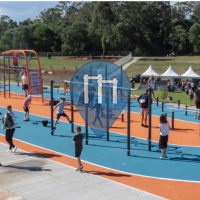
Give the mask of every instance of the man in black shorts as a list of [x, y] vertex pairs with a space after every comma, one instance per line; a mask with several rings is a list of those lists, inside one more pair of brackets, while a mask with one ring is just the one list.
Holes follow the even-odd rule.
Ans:
[[79, 126], [77, 126], [75, 130], [77, 134], [73, 137], [73, 144], [75, 144], [75, 157], [77, 158], [78, 164], [78, 169], [77, 167], [76, 171], [81, 172], [83, 168], [83, 166], [81, 162], [80, 157], [82, 150], [83, 147], [82, 146], [83, 135], [81, 133], [81, 127]]
[[[195, 93], [194, 96], [194, 104], [196, 104], [195, 116], [193, 117], [196, 119], [197, 108], [198, 110], [198, 117], [199, 119], [200, 111], [199, 113], [200, 105], [200, 85], [199, 83], [198, 88]], [[196, 99], [197, 96], [197, 101]]]

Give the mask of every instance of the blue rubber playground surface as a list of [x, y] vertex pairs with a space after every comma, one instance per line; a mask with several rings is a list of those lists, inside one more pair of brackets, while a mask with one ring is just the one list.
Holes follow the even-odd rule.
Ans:
[[[161, 155], [157, 142], [152, 142], [152, 151], [148, 152], [148, 142], [145, 140], [131, 137], [131, 156], [127, 156], [127, 137], [124, 135], [110, 132], [110, 141], [106, 141], [106, 137], [98, 139], [89, 128], [89, 145], [83, 145], [83, 151], [80, 158], [85, 161], [109, 168], [121, 171], [123, 172], [145, 176], [169, 179], [177, 180], [196, 181], [200, 181], [199, 165], [200, 161], [200, 147], [194, 147], [175, 145], [168, 145], [167, 152], [168, 158], [162, 160], [158, 159]], [[51, 136], [50, 123], [50, 119], [34, 115], [30, 115], [30, 121], [23, 121], [24, 113], [19, 111], [14, 111], [16, 118], [16, 125], [22, 127], [16, 129], [14, 136], [16, 139], [63, 154], [74, 157], [74, 146], [72, 142], [72, 137], [76, 134], [71, 132], [71, 125], [68, 123], [60, 121], [58, 122], [56, 131], [54, 132], [54, 136]], [[42, 126], [42, 120], [47, 119], [49, 122], [47, 127]], [[83, 137], [85, 135], [85, 127], [81, 125]], [[0, 112], [5, 113], [6, 109], [0, 106]], [[4, 135], [6, 133], [1, 130], [0, 134]], [[35, 126], [32, 122], [39, 122]]]

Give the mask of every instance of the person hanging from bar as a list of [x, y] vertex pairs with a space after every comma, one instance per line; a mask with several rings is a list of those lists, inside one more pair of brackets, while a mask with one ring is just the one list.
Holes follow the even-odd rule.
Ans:
[[18, 67], [18, 58], [19, 56], [17, 52], [15, 52], [14, 55], [13, 62], [14, 72], [16, 72], [16, 68]]

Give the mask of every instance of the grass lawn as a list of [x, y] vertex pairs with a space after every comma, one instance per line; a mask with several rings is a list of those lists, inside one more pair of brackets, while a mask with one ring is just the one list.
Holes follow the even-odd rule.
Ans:
[[[173, 100], [174, 101], [178, 101], [180, 98], [180, 103], [186, 105], [194, 105], [194, 100], [190, 100], [189, 94], [188, 97], [185, 97], [185, 92], [179, 91], [181, 92], [177, 91], [174, 91], [176, 92], [168, 92], [168, 96], [167, 94], [168, 97], [171, 96]], [[165, 100], [161, 99], [161, 97], [162, 91], [154, 91], [155, 97], [159, 97], [159, 102], [169, 102], [170, 104], [170, 101]], [[140, 95], [144, 93], [144, 91], [133, 91], [132, 94], [140, 96]]]
[[[90, 61], [81, 61], [77, 60], [73, 61], [69, 60], [59, 60], [59, 59], [64, 57], [59, 57], [53, 56], [55, 57], [51, 57], [51, 59], [49, 59], [46, 57], [39, 57], [39, 59], [42, 71], [43, 70], [51, 70], [51, 66], [52, 67], [54, 71], [70, 71], [68, 70], [74, 71], [76, 70], [75, 66], [77, 66], [77, 68], [79, 68], [83, 65], [89, 62]], [[38, 68], [37, 61], [38, 60], [31, 60], [29, 63], [29, 67], [32, 68]], [[26, 61], [22, 60], [19, 65], [22, 66], [24, 66]], [[0, 59], [0, 62], [3, 63], [3, 59]], [[8, 59], [6, 59], [6, 62], [8, 62]], [[12, 58], [11, 61], [12, 63]], [[65, 66], [65, 70], [64, 68]]]
[[181, 74], [185, 73], [191, 65], [196, 72], [196, 73], [200, 74], [200, 57], [198, 56], [192, 56], [190, 57], [151, 57], [143, 58], [139, 59], [136, 63], [134, 63], [128, 67], [125, 71], [128, 76], [128, 77], [132, 77], [138, 74], [142, 74], [143, 73], [147, 70], [150, 65], [155, 69], [155, 71], [161, 74], [165, 72], [171, 64], [176, 73]]

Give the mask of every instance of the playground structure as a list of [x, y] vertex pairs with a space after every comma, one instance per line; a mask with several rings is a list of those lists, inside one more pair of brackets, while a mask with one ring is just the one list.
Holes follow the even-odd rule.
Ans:
[[[1, 73], [3, 76], [3, 82], [4, 98], [6, 98], [6, 93], [8, 90], [9, 96], [10, 99], [10, 78], [11, 70], [13, 70], [13, 72], [19, 71], [26, 70], [28, 79], [28, 88], [29, 94], [33, 94], [33, 89], [37, 83], [33, 81], [32, 85], [30, 79], [30, 71], [35, 72], [39, 72], [40, 76], [41, 93], [38, 93], [42, 95], [42, 103], [44, 103], [43, 88], [43, 84], [41, 70], [39, 59], [39, 58], [36, 52], [32, 50], [10, 50], [2, 53], [3, 57], [3, 67], [0, 68], [1, 69]], [[11, 59], [13, 59], [14, 57], [9, 54], [13, 54], [14, 53], [21, 53], [25, 56], [23, 57], [19, 57], [14, 59], [17, 59], [21, 61], [18, 64], [23, 60], [25, 60], [25, 66], [23, 67], [15, 66], [11, 66], [10, 58]], [[36, 59], [38, 64], [38, 69], [36, 68], [29, 68], [29, 62], [34, 59]], [[27, 53], [31, 53], [35, 54], [36, 58], [28, 57], [27, 58]], [[1, 81], [0, 87], [0, 91], [2, 87], [2, 77], [0, 77], [0, 83]], [[5, 59], [8, 59], [8, 66], [6, 66]], [[6, 82], [6, 75], [8, 75], [8, 85]], [[7, 86], [9, 87], [7, 90]], [[18, 85], [19, 87], [19, 82]]]

